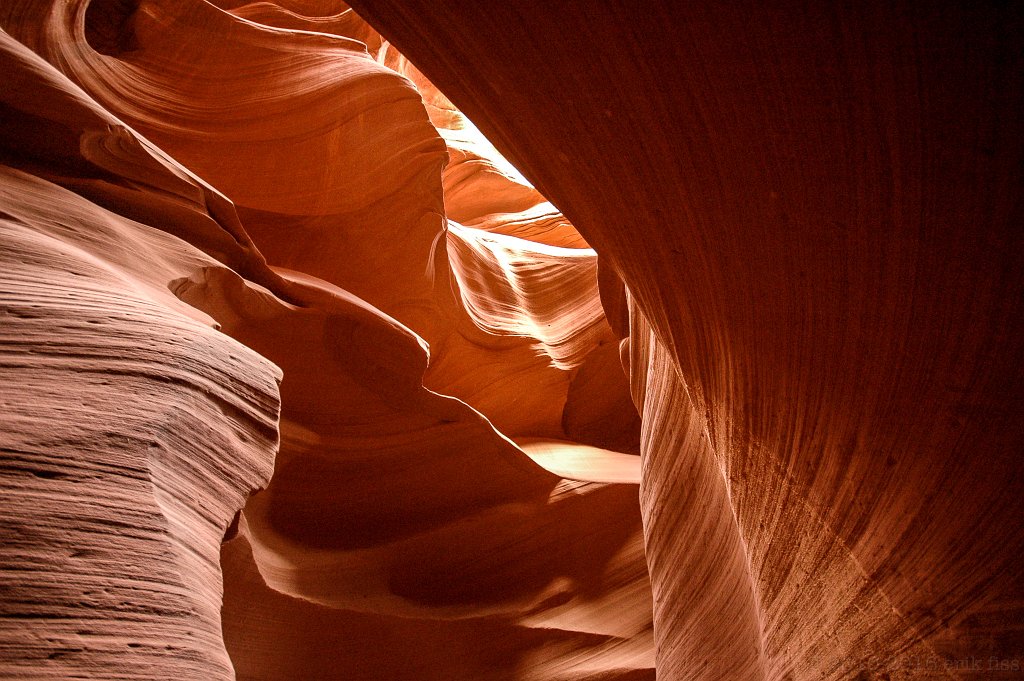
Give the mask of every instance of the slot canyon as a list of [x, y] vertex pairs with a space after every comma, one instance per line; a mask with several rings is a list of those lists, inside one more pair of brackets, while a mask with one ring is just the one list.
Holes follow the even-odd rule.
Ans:
[[518, 0], [2, 0], [0, 29], [0, 679], [466, 681], [893, 681], [901, 679], [1024, 679], [1024, 11], [1008, 2]]

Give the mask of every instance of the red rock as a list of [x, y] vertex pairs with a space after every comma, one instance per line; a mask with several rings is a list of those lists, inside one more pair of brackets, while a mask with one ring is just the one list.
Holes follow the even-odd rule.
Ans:
[[847, 8], [800, 2], [777, 6], [647, 3], [640, 11], [624, 3], [492, 5], [419, 1], [360, 0], [353, 4], [465, 112], [566, 215], [628, 286], [635, 306], [629, 344], [634, 391], [644, 416], [642, 505], [654, 589], [659, 678], [894, 678], [924, 676], [937, 669], [984, 679], [996, 672], [957, 661], [1022, 659], [1022, 471], [1021, 221], [1022, 93], [1019, 13], [1007, 7], [865, 4]]
[[1024, 660], [1022, 446], [1021, 104], [1020, 20], [1009, 7], [749, 5], [470, 3], [358, 0], [369, 24], [333, 1], [25, 0], [0, 7], [0, 382], [0, 517], [0, 675], [14, 678], [467, 679], [672, 679], [1013, 678]]
[[[561, 679], [596, 673], [631, 678], [652, 676], [651, 598], [641, 535], [636, 457], [561, 441], [574, 455], [572, 467], [520, 449], [550, 451], [551, 438], [564, 438], [563, 407], [573, 384], [575, 424], [597, 420], [586, 395], [627, 385], [617, 366], [604, 380], [573, 381], [596, 347], [611, 339], [598, 296], [595, 256], [565, 219], [528, 184], [500, 169], [505, 162], [451, 110], [447, 144], [430, 124], [416, 89], [342, 34], [374, 34], [347, 16], [319, 20], [287, 7], [247, 6], [232, 8], [152, 2], [139, 5], [36, 3], [5, 8], [0, 24], [54, 66], [5, 35], [5, 64], [15, 86], [5, 91], [4, 194], [12, 230], [4, 240], [3, 303], [18, 322], [4, 335], [5, 379], [17, 387], [4, 443], [5, 487], [28, 499], [6, 509], [12, 526], [0, 555], [14, 600], [3, 607], [5, 664], [22, 676], [130, 678], [242, 678], [322, 678], [342, 666], [350, 678], [503, 678], [514, 665], [537, 678]], [[446, 144], [460, 145], [459, 190], [441, 203]], [[80, 320], [73, 301], [90, 303], [99, 285], [109, 323]], [[214, 558], [223, 537], [224, 629], [220, 629], [221, 575]], [[377, 57], [412, 72], [382, 41]], [[615, 436], [638, 432], [639, 422], [619, 419]], [[125, 361], [143, 365], [142, 377], [122, 376]], [[446, 223], [448, 208], [480, 228]], [[534, 463], [534, 458], [574, 478], [565, 480]], [[55, 367], [18, 357], [55, 356]], [[311, 22], [336, 36], [304, 34]], [[122, 415], [116, 428], [90, 422]], [[36, 451], [57, 432], [42, 463]], [[64, 261], [86, 263], [67, 274]]]

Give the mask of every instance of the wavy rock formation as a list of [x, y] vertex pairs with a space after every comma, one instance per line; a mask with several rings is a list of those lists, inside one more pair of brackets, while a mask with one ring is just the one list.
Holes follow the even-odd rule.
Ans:
[[[637, 494], [639, 423], [619, 364], [599, 359], [617, 344], [600, 305], [595, 254], [555, 210], [449, 108], [440, 136], [411, 82], [383, 63], [413, 73], [409, 65], [351, 13], [310, 18], [293, 8], [264, 5], [82, 2], [16, 4], [1, 16], [17, 88], [4, 94], [6, 185], [27, 241], [80, 250], [112, 272], [105, 305], [138, 322], [87, 326], [97, 360], [86, 360], [57, 329], [77, 327], [71, 301], [87, 300], [93, 284], [62, 274], [60, 258], [4, 240], [4, 256], [22, 268], [4, 276], [4, 309], [23, 325], [34, 292], [23, 280], [35, 277], [67, 299], [32, 336], [14, 326], [7, 345], [31, 356], [46, 348], [63, 362], [45, 385], [26, 378], [36, 365], [11, 361], [9, 381], [20, 384], [20, 411], [39, 413], [3, 445], [13, 488], [38, 501], [9, 509], [19, 529], [3, 557], [22, 604], [2, 612], [11, 629], [3, 657], [24, 675], [116, 674], [120, 678], [438, 678], [649, 678], [654, 674], [651, 605]], [[52, 397], [73, 373], [91, 373], [109, 390], [107, 420], [122, 399], [139, 412], [119, 427], [150, 447], [140, 453], [89, 435], [90, 413], [72, 412], [43, 467], [28, 456], [46, 440], [63, 403]], [[54, 528], [28, 543], [14, 538], [41, 530], [29, 519], [61, 503], [49, 480], [78, 474], [77, 489], [91, 512], [59, 517], [83, 527], [56, 540]], [[149, 487], [119, 491], [119, 511], [148, 520], [140, 529], [113, 518], [107, 490], [124, 486], [122, 469], [148, 471]], [[118, 379], [119, 367], [141, 342], [153, 388]], [[39, 584], [72, 584], [81, 600], [62, 602]], [[134, 595], [107, 606], [108, 581]], [[155, 547], [110, 544], [120, 531]], [[86, 406], [94, 391], [70, 388], [68, 400]], [[162, 349], [198, 324], [203, 330], [176, 348]], [[205, 344], [234, 350], [227, 368]], [[77, 209], [54, 236], [49, 221]], [[215, 554], [222, 538], [223, 604]], [[90, 473], [96, 457], [111, 469]], [[348, 34], [367, 40], [376, 59]], [[82, 609], [99, 623], [81, 626]], [[176, 404], [199, 402], [183, 416]]]
[[1017, 678], [1024, 671], [1024, 513], [1021, 181], [1024, 85], [1019, 19], [1010, 7], [755, 5], [473, 3], [356, 0], [357, 11], [328, 0], [19, 0], [0, 6], [0, 404], [0, 585], [0, 675], [7, 678], [552, 680]]
[[[205, 267], [230, 272], [224, 265], [173, 234], [188, 232], [194, 240], [255, 273], [266, 269], [205, 206], [230, 204], [90, 101], [86, 95], [8, 35], [0, 33], [0, 63], [9, 82], [3, 94], [5, 132], [0, 173], [2, 312], [0, 367], [3, 385], [2, 476], [2, 666], [7, 677], [66, 678], [99, 674], [105, 678], [230, 678], [232, 668], [221, 639], [219, 552], [226, 527], [251, 492], [268, 484], [277, 440], [279, 369], [249, 348], [216, 331], [213, 318], [177, 300], [171, 282]], [[166, 231], [129, 219], [140, 214], [161, 215]]]
[[481, 5], [413, 0], [359, 0], [353, 4], [463, 110], [569, 217], [628, 289], [632, 313], [627, 347], [633, 390], [643, 415], [642, 499], [647, 553], [654, 589], [659, 678], [887, 678], [1018, 674], [1022, 655], [1022, 429], [1021, 237], [1022, 79], [1019, 14], [1006, 6], [860, 4], [849, 8], [799, 2], [778, 6], [647, 3], [640, 12], [626, 3]]

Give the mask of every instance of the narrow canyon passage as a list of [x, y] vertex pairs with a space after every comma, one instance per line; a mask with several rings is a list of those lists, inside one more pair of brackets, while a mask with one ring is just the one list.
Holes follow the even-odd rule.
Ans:
[[0, 462], [0, 678], [570, 680], [1021, 678], [1024, 674], [1022, 295], [1022, 21], [1010, 7], [871, 3], [853, 8], [828, 4], [516, 3], [290, 0], [20, 0], [0, 7]]

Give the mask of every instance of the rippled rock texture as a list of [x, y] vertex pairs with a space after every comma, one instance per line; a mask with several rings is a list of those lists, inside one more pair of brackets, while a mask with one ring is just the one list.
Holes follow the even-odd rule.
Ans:
[[[1014, 678], [1024, 675], [1024, 477], [1022, 128], [1022, 24], [1011, 6], [828, 4], [492, 3], [357, 0], [356, 10], [326, 0], [16, 0], [0, 7], [0, 405], [0, 594], [0, 675], [8, 678], [566, 680]], [[461, 112], [466, 112], [532, 182], [509, 164]]]

